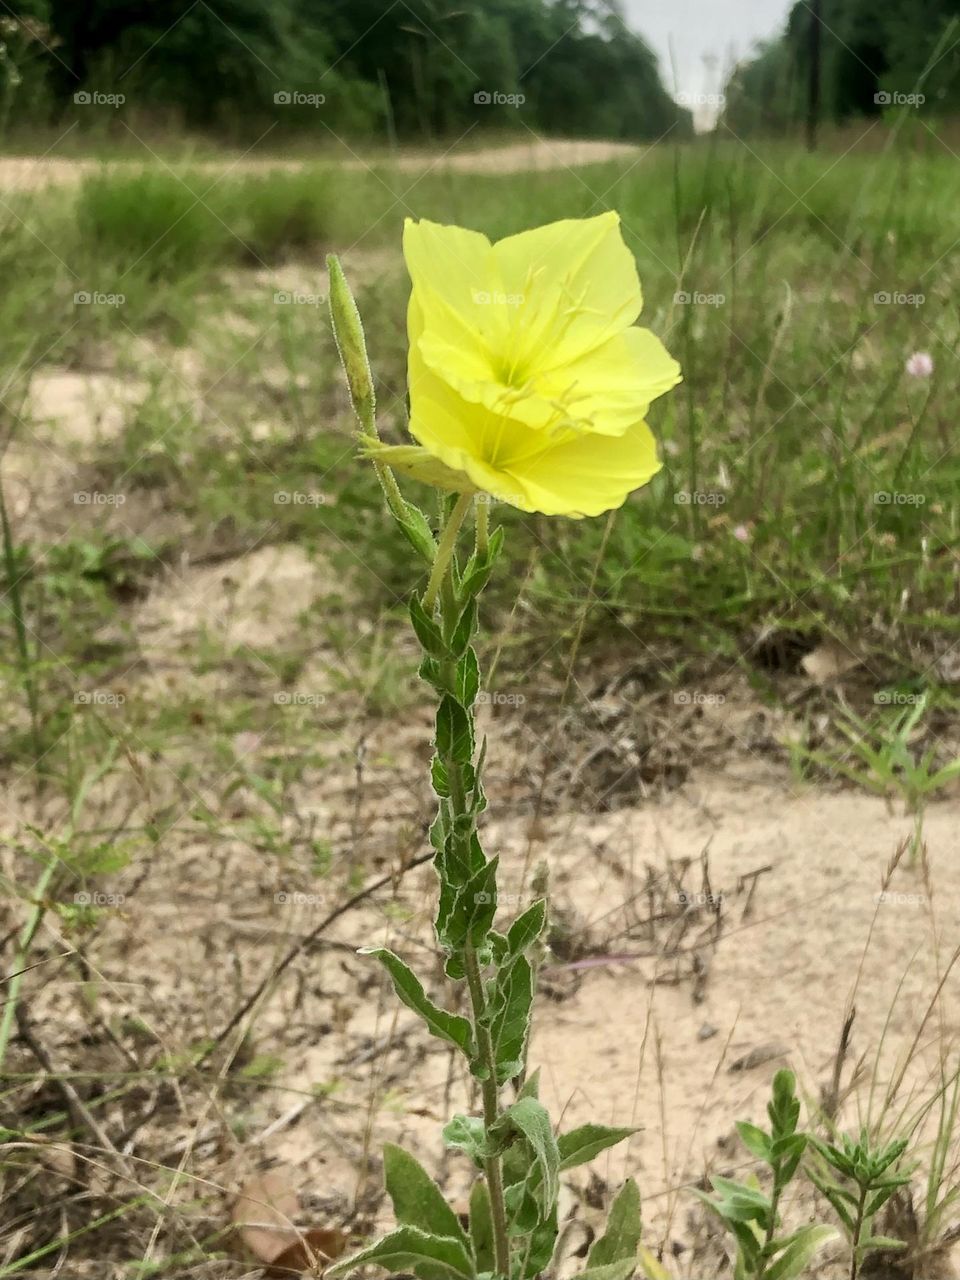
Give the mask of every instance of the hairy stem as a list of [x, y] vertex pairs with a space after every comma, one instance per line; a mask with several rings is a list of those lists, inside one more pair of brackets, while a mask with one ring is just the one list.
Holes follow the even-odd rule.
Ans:
[[449, 567], [463, 521], [472, 503], [472, 493], [459, 494], [457, 502], [446, 523], [438, 545], [436, 557], [423, 600], [424, 608], [429, 614], [435, 605], [440, 589]]
[[[473, 1013], [474, 1028], [480, 1057], [488, 1073], [482, 1082], [484, 1126], [488, 1134], [499, 1118], [500, 1112], [495, 1057], [489, 1031], [484, 1022], [486, 1003], [478, 961], [473, 947], [468, 944], [465, 954], [465, 963]], [[500, 1156], [488, 1156], [484, 1162], [490, 1200], [496, 1270], [498, 1275], [506, 1278], [510, 1277], [510, 1256]]]

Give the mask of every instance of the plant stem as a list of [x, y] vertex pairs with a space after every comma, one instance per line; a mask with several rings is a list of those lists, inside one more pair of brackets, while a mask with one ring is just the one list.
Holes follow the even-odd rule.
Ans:
[[472, 493], [464, 493], [459, 495], [457, 502], [446, 523], [438, 545], [436, 557], [423, 600], [423, 606], [429, 615], [436, 603], [440, 588], [449, 566], [461, 526], [473, 499]]
[[851, 1262], [849, 1280], [857, 1280], [859, 1243], [862, 1230], [864, 1213], [868, 1191], [867, 1187], [861, 1187], [856, 1219], [852, 1239]]
[[[489, 1030], [485, 1024], [486, 1003], [480, 969], [474, 948], [468, 942], [465, 954], [465, 965], [473, 1012], [474, 1029], [480, 1057], [488, 1073], [482, 1082], [484, 1126], [488, 1134], [499, 1118], [499, 1094], [496, 1076], [496, 1062]], [[501, 1160], [499, 1156], [489, 1156], [484, 1161], [491, 1206], [491, 1219], [493, 1231], [495, 1264], [498, 1275], [508, 1280], [510, 1275], [510, 1254], [502, 1179]]]
[[[475, 533], [477, 554], [485, 555], [488, 549], [489, 505], [487, 501], [482, 501], [478, 499], [475, 505], [476, 519]], [[479, 495], [485, 498], [487, 495]]]

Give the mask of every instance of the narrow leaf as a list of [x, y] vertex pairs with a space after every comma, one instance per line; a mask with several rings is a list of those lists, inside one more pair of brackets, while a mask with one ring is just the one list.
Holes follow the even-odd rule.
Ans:
[[622, 1262], [630, 1262], [635, 1270], [636, 1255], [641, 1233], [641, 1205], [639, 1189], [635, 1181], [631, 1178], [625, 1181], [612, 1204], [604, 1234], [594, 1242], [588, 1255], [588, 1270]]
[[588, 1162], [604, 1151], [638, 1132], [638, 1128], [624, 1127], [609, 1127], [597, 1124], [586, 1124], [559, 1137], [558, 1142], [561, 1170], [571, 1169]]
[[464, 1244], [458, 1239], [434, 1236], [408, 1224], [396, 1229], [373, 1244], [340, 1261], [325, 1273], [327, 1277], [332, 1277], [368, 1264], [374, 1264], [393, 1272], [428, 1269], [432, 1273], [472, 1280], [475, 1273], [472, 1261]]
[[441, 1009], [426, 996], [421, 983], [400, 958], [386, 948], [365, 948], [359, 953], [373, 955], [380, 960], [391, 976], [396, 993], [403, 1003], [420, 1015], [432, 1034], [455, 1045], [466, 1055], [472, 1056], [472, 1030], [468, 1019]]
[[449, 1205], [435, 1182], [415, 1158], [401, 1147], [387, 1142], [384, 1147], [384, 1165], [386, 1189], [392, 1203], [398, 1224], [417, 1227], [430, 1234], [458, 1239], [466, 1246], [468, 1242], [457, 1215]]

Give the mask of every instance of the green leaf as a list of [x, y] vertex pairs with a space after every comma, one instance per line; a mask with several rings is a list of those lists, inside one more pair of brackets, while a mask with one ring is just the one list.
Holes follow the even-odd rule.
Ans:
[[475, 701], [480, 689], [480, 675], [478, 659], [475, 650], [469, 646], [457, 662], [456, 677], [456, 694], [458, 702], [465, 708], [471, 707]]
[[490, 1131], [489, 1137], [495, 1141], [513, 1134], [520, 1136], [526, 1145], [539, 1173], [540, 1181], [537, 1191], [542, 1217], [546, 1217], [557, 1202], [559, 1190], [559, 1154], [548, 1113], [539, 1101], [530, 1097], [523, 1097], [511, 1104]]
[[440, 629], [434, 619], [428, 615], [418, 597], [414, 594], [409, 603], [409, 611], [412, 625], [417, 637], [425, 651], [433, 658], [442, 659], [447, 655], [447, 647], [444, 642]]
[[595, 1158], [598, 1154], [637, 1133], [639, 1129], [631, 1127], [611, 1127], [588, 1123], [558, 1138], [561, 1171], [580, 1166]]
[[481, 1178], [474, 1181], [470, 1196], [469, 1215], [470, 1235], [476, 1267], [479, 1272], [492, 1272], [495, 1268], [494, 1237], [489, 1193], [486, 1182]]
[[387, 1142], [384, 1147], [384, 1168], [386, 1189], [392, 1203], [398, 1224], [417, 1227], [430, 1234], [458, 1239], [467, 1247], [468, 1241], [456, 1213], [448, 1204], [438, 1186], [416, 1159], [401, 1147]]
[[810, 1225], [795, 1233], [787, 1247], [774, 1262], [768, 1263], [764, 1272], [764, 1280], [791, 1280], [804, 1272], [813, 1257], [823, 1245], [836, 1237], [837, 1233], [834, 1228], [827, 1226]]
[[463, 610], [451, 637], [449, 644], [449, 649], [453, 656], [458, 658], [467, 651], [470, 641], [477, 626], [478, 610], [476, 598], [471, 597]]
[[592, 1246], [588, 1255], [588, 1270], [628, 1261], [636, 1267], [636, 1256], [641, 1234], [641, 1205], [639, 1189], [635, 1181], [631, 1178], [625, 1181], [612, 1204], [604, 1233]]
[[444, 924], [444, 944], [455, 950], [462, 948], [468, 939], [476, 949], [484, 945], [497, 910], [497, 890], [496, 877], [499, 860], [495, 858], [484, 862], [456, 894]]
[[546, 903], [544, 899], [539, 899], [514, 920], [507, 933], [508, 947], [509, 953], [516, 956], [523, 954], [542, 933], [546, 918]]
[[465, 1245], [458, 1239], [436, 1236], [409, 1225], [405, 1225], [396, 1229], [373, 1244], [339, 1261], [325, 1273], [329, 1278], [366, 1264], [374, 1264], [393, 1272], [412, 1270], [417, 1274], [438, 1275], [474, 1280], [475, 1268]]
[[494, 1050], [498, 1083], [503, 1084], [519, 1075], [524, 1065], [530, 1028], [534, 989], [533, 971], [525, 957], [520, 956], [511, 966], [498, 972], [497, 989], [494, 999], [494, 1012], [490, 1027], [490, 1032]]
[[482, 1168], [486, 1147], [484, 1122], [481, 1118], [457, 1114], [444, 1127], [442, 1133], [445, 1143], [449, 1148], [461, 1150], [468, 1155]]
[[755, 1125], [745, 1122], [737, 1122], [736, 1127], [743, 1144], [753, 1155], [769, 1164], [771, 1157], [771, 1141], [769, 1136]]
[[404, 517], [395, 516], [398, 524], [411, 546], [431, 565], [435, 562], [436, 546], [430, 525], [424, 513], [412, 503], [406, 502]]
[[450, 796], [449, 784], [446, 769], [439, 756], [434, 756], [431, 763], [431, 778], [434, 791], [439, 798], [446, 799]]
[[903, 1240], [891, 1237], [872, 1235], [860, 1241], [860, 1247], [864, 1249], [885, 1249], [889, 1250], [898, 1249], [904, 1249], [908, 1247], [907, 1242]]
[[432, 1034], [453, 1044], [468, 1056], [473, 1056], [472, 1031], [470, 1022], [464, 1017], [452, 1014], [436, 1006], [426, 995], [421, 983], [403, 961], [392, 952], [384, 948], [362, 948], [360, 954], [377, 956], [391, 976], [396, 993], [403, 1003], [420, 1015]]
[[518, 1093], [518, 1098], [527, 1097], [539, 1098], [540, 1067], [538, 1067], [527, 1077]]
[[619, 1262], [590, 1268], [579, 1274], [576, 1280], [627, 1280], [636, 1272], [636, 1260]]
[[524, 1263], [519, 1280], [530, 1280], [546, 1272], [555, 1250], [559, 1232], [556, 1206], [545, 1220], [534, 1227], [527, 1239]]
[[451, 760], [459, 764], [469, 763], [473, 753], [473, 736], [469, 716], [462, 706], [450, 695], [444, 694], [438, 707], [436, 722], [436, 749], [444, 761]]

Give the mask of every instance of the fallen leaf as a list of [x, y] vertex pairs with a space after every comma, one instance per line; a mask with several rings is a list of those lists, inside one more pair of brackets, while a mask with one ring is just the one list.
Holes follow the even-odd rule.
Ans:
[[235, 1204], [232, 1217], [244, 1245], [264, 1267], [268, 1276], [288, 1276], [314, 1270], [319, 1274], [324, 1265], [344, 1252], [348, 1237], [340, 1229], [296, 1224], [299, 1213], [299, 1198], [285, 1171], [276, 1169], [256, 1176], [244, 1184]]
[[837, 680], [847, 672], [860, 664], [860, 660], [849, 648], [838, 642], [827, 641], [818, 645], [801, 659], [801, 665], [805, 673], [814, 683], [822, 685]]

